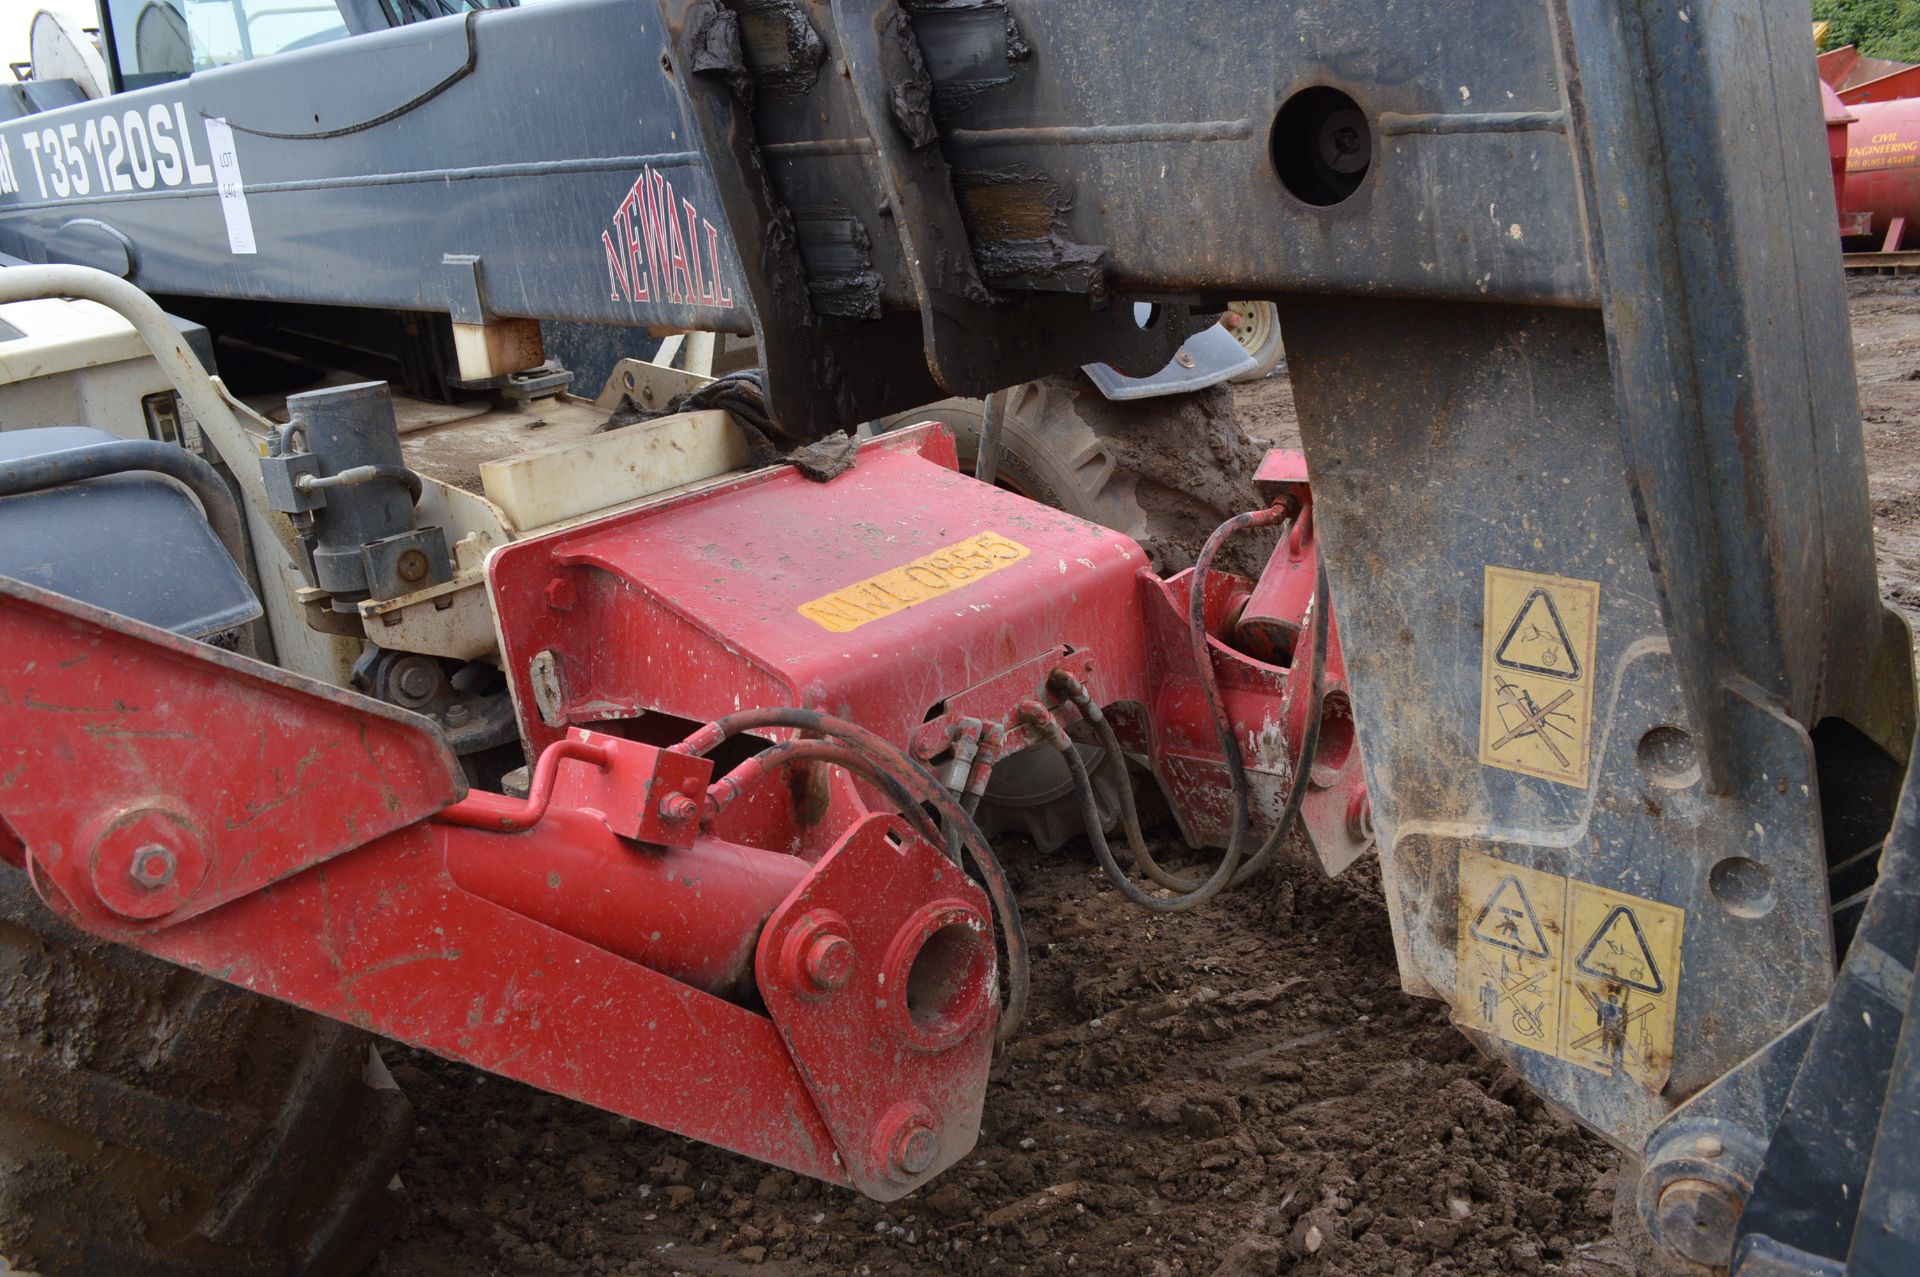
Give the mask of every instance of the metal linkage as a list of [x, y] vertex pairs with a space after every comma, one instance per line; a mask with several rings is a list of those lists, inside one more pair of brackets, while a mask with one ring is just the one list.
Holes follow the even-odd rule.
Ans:
[[[479, 1067], [890, 1201], [964, 1155], [976, 1137], [996, 1019], [992, 907], [930, 840], [893, 814], [849, 813], [816, 863], [715, 837], [692, 819], [713, 772], [707, 759], [578, 730], [541, 757], [528, 801], [466, 793], [451, 756], [423, 720], [16, 583], [0, 581], [0, 807], [48, 904], [97, 935]], [[770, 1014], [741, 1005], [754, 992]]]

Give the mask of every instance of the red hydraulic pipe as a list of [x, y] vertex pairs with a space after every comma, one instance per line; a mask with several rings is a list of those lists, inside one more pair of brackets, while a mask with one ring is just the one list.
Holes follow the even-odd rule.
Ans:
[[[460, 889], [718, 996], [735, 998], [752, 988], [755, 947], [767, 918], [806, 876], [811, 866], [796, 857], [703, 837], [684, 850], [629, 843], [612, 835], [596, 814], [578, 810], [552, 809], [530, 831], [510, 837], [483, 835], [458, 827], [443, 830], [447, 868]], [[512, 800], [477, 793], [466, 800], [476, 816], [488, 817]], [[482, 828], [500, 828], [477, 820], [459, 822]]]
[[611, 764], [612, 756], [604, 746], [571, 738], [564, 738], [551, 744], [540, 754], [530, 781], [527, 800], [520, 801], [481, 791], [473, 791], [464, 799], [440, 810], [431, 818], [438, 822], [494, 831], [523, 832], [533, 828], [544, 818], [551, 800], [559, 762], [565, 759], [587, 762], [603, 769]]

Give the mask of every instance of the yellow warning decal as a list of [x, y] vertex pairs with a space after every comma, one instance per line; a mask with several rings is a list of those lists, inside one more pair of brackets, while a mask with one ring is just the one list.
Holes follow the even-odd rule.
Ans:
[[1545, 1053], [1554, 1053], [1559, 1035], [1559, 1010], [1562, 998], [1559, 956], [1564, 949], [1566, 879], [1471, 853], [1462, 853], [1460, 866], [1458, 967], [1456, 983], [1461, 1024]]
[[1480, 738], [1481, 763], [1583, 788], [1588, 781], [1599, 583], [1489, 566], [1485, 568]]
[[1567, 914], [1570, 942], [1563, 970], [1560, 1058], [1604, 1072], [1625, 1072], [1653, 1091], [1663, 1087], [1671, 1070], [1684, 910], [1575, 881], [1570, 883]]
[[830, 631], [844, 633], [965, 586], [1028, 557], [1032, 551], [1009, 538], [991, 532], [978, 534], [902, 565], [799, 605], [798, 612]]
[[1456, 1020], [1463, 1026], [1603, 1073], [1627, 1075], [1653, 1092], [1664, 1086], [1671, 1069], [1685, 912], [1679, 908], [1463, 850], [1459, 868]]

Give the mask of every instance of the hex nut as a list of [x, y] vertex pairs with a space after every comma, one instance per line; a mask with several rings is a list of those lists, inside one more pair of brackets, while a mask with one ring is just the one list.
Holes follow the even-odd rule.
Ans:
[[696, 799], [678, 791], [673, 791], [662, 798], [657, 809], [661, 819], [669, 823], [683, 823], [699, 815], [702, 806]]
[[904, 1119], [895, 1130], [892, 1140], [892, 1169], [898, 1174], [909, 1177], [922, 1175], [933, 1165], [939, 1150], [939, 1137], [930, 1120], [923, 1115], [917, 1114]]
[[129, 871], [134, 885], [147, 890], [155, 890], [168, 885], [174, 880], [177, 866], [175, 857], [171, 849], [159, 844], [147, 844], [137, 849], [130, 861]]

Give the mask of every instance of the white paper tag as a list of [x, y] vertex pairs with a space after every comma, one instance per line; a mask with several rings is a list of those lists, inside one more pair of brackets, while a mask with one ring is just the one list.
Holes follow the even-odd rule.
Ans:
[[205, 128], [212, 157], [219, 197], [228, 235], [230, 251], [235, 254], [255, 254], [257, 250], [248, 206], [243, 186], [232, 130], [224, 118], [206, 118]]

